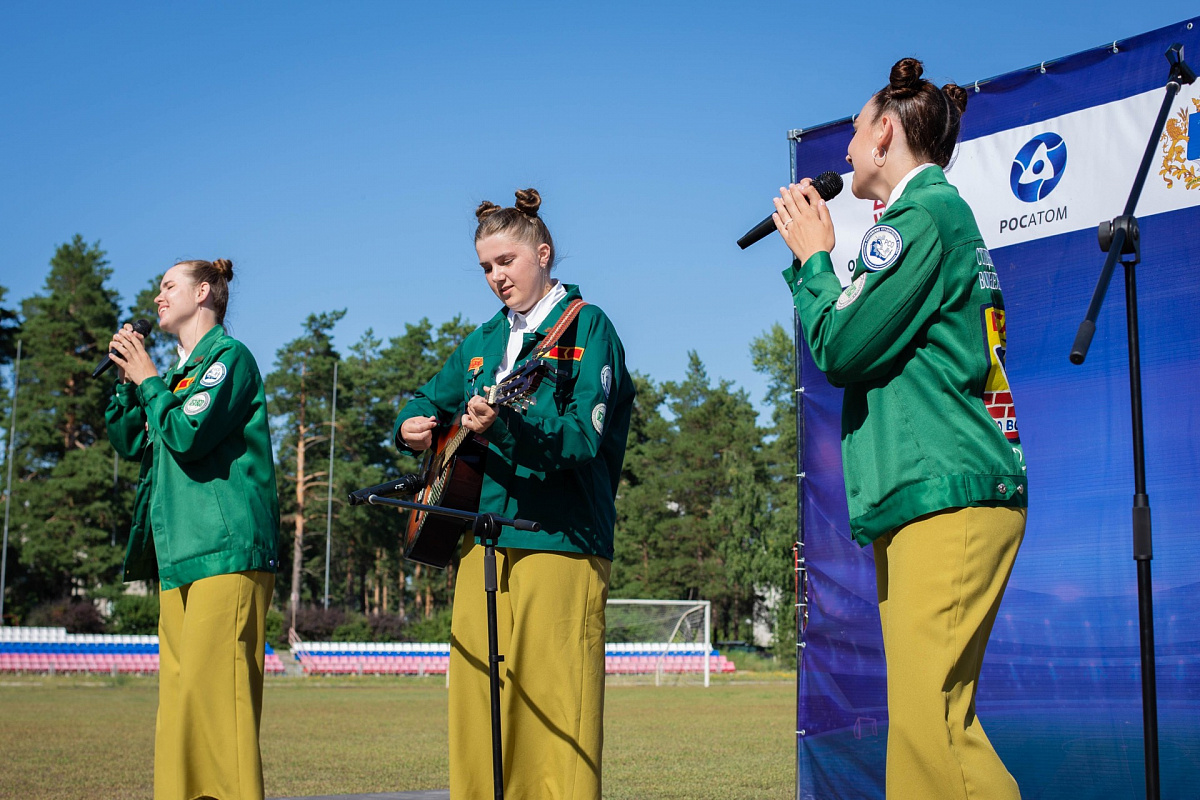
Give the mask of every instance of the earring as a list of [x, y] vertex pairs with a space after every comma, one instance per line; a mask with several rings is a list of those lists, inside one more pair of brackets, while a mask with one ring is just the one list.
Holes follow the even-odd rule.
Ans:
[[877, 147], [872, 150], [872, 159], [877, 167], [883, 167], [886, 161], [886, 157], [887, 153], [886, 149], [881, 150], [881, 149]]

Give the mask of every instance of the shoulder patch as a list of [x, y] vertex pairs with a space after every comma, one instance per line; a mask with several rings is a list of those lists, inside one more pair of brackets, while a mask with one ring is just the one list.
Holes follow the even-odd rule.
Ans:
[[184, 413], [189, 416], [193, 416], [202, 412], [208, 408], [211, 402], [211, 397], [208, 391], [203, 391], [191, 396], [183, 406]]
[[550, 359], [581, 361], [584, 354], [584, 348], [580, 347], [564, 347], [556, 345], [549, 350], [544, 357]]
[[600, 378], [602, 388], [605, 398], [609, 397], [611, 390], [613, 374], [611, 366], [607, 365], [602, 368]]
[[182, 392], [189, 388], [195, 381], [195, 377], [188, 377], [181, 380], [172, 391], [172, 392], [177, 394]]
[[604, 419], [606, 411], [606, 405], [602, 403], [596, 405], [593, 409], [591, 415], [591, 419], [593, 426], [597, 433], [602, 433], [604, 424]]
[[221, 383], [227, 377], [227, 369], [225, 365], [219, 361], [212, 364], [200, 379], [200, 385], [209, 388], [213, 387]]
[[902, 251], [903, 245], [902, 237], [896, 229], [887, 225], [876, 225], [867, 232], [862, 240], [861, 255], [865, 267], [869, 270], [874, 272], [886, 269], [894, 264], [898, 259]]
[[846, 287], [838, 298], [835, 306], [836, 310], [841, 310], [847, 307], [857, 300], [860, 295], [865, 284], [866, 274], [862, 273], [851, 284]]

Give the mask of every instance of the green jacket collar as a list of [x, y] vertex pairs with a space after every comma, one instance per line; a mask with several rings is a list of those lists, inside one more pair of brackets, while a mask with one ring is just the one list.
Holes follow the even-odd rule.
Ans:
[[934, 164], [922, 170], [911, 178], [896, 202], [897, 204], [915, 188], [924, 188], [938, 184], [944, 184], [948, 183], [942, 168]]
[[197, 343], [190, 354], [187, 361], [172, 368], [171, 374], [183, 374], [202, 363], [218, 340], [226, 335], [223, 325], [217, 324], [212, 327]]

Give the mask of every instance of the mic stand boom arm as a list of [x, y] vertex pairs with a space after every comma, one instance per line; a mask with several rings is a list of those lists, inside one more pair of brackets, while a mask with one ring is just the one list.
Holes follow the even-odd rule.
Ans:
[[501, 743], [500, 690], [499, 665], [505, 658], [498, 653], [497, 613], [496, 596], [498, 588], [495, 548], [500, 529], [506, 526], [525, 531], [539, 531], [541, 526], [535, 521], [503, 518], [491, 513], [478, 513], [402, 500], [370, 493], [364, 501], [372, 505], [384, 505], [442, 515], [463, 520], [472, 523], [472, 534], [482, 542], [484, 547], [484, 581], [487, 603], [487, 620], [489, 647], [489, 668], [494, 800], [503, 800], [503, 767]]
[[1069, 357], [1072, 363], [1079, 365], [1085, 360], [1095, 329], [1095, 324], [1117, 261], [1125, 267], [1126, 307], [1135, 491], [1132, 512], [1133, 554], [1137, 569], [1139, 610], [1146, 797], [1155, 800], [1160, 798], [1157, 711], [1151, 568], [1152, 552], [1151, 511], [1146, 488], [1139, 340], [1138, 333], [1135, 267], [1140, 262], [1141, 242], [1135, 211], [1172, 103], [1181, 86], [1195, 82], [1196, 74], [1184, 61], [1182, 44], [1173, 44], [1164, 54], [1171, 66], [1164, 99], [1123, 213], [1113, 220], [1099, 223], [1100, 248], [1107, 251], [1107, 257], [1085, 318], [1080, 325]]

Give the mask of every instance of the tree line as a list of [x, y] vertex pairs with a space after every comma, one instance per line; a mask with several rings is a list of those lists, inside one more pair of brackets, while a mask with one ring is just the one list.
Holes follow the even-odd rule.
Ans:
[[[770, 423], [762, 427], [748, 393], [728, 381], [710, 379], [698, 354], [691, 352], [683, 380], [662, 382], [635, 372], [638, 391], [617, 504], [618, 520], [610, 596], [712, 601], [715, 640], [750, 640], [755, 615], [772, 630], [780, 654], [794, 648], [795, 414], [792, 335], [776, 324], [752, 341], [753, 367], [768, 378]], [[387, 509], [348, 505], [347, 492], [417, 470], [417, 462], [396, 450], [389, 439], [396, 414], [476, 325], [459, 317], [435, 324], [426, 319], [414, 320], [385, 340], [370, 329], [346, 348], [335, 344], [335, 329], [345, 309], [310, 313], [296, 336], [273, 355], [256, 354], [266, 382], [282, 515], [279, 570], [274, 603], [286, 616], [323, 604], [327, 580], [331, 607], [416, 624], [447, 616], [455, 573], [411, 563], [401, 558], [400, 539], [404, 517]], [[76, 236], [55, 250], [42, 291], [12, 307], [0, 286], [0, 403], [7, 464], [16, 342], [22, 341], [4, 611], [6, 625], [38, 619], [40, 609], [66, 602], [111, 608], [131, 596], [120, 578], [138, 472], [137, 464], [116, 459], [105, 433], [104, 413], [112, 388], [112, 378], [91, 379], [90, 372], [120, 322], [137, 317], [156, 319], [157, 277], [123, 309], [103, 249]], [[171, 337], [152, 335], [147, 349], [162, 371], [176, 358]], [[326, 537], [331, 435], [333, 444], [331, 543], [326, 573]]]

